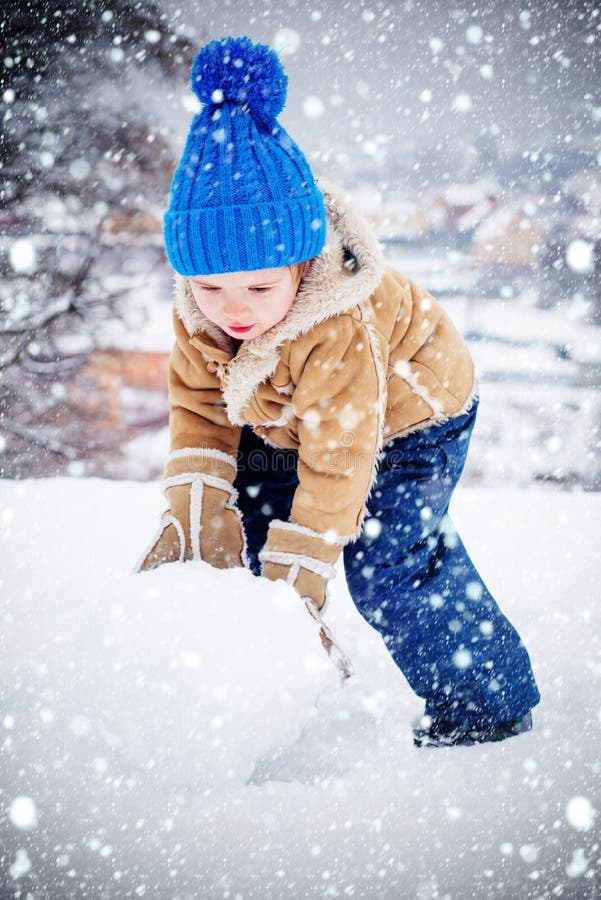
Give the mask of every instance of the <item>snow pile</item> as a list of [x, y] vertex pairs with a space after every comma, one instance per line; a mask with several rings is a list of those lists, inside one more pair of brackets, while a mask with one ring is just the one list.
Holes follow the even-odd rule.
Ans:
[[[90, 515], [92, 531], [79, 530], [74, 542], [67, 508], [60, 508], [64, 483], [48, 481], [15, 486], [14, 506], [5, 506], [4, 519], [11, 522], [16, 508], [15, 528], [40, 521], [39, 491], [63, 541], [60, 551], [43, 537], [35, 552], [36, 565], [55, 573], [24, 592], [31, 598], [31, 607], [23, 608], [23, 567], [10, 567], [4, 586], [4, 666], [21, 677], [28, 693], [36, 699], [26, 715], [16, 715], [15, 738], [23, 726], [35, 740], [35, 758], [67, 754], [71, 764], [104, 775], [107, 771], [148, 772], [148, 785], [154, 791], [191, 785], [203, 791], [222, 778], [245, 784], [258, 757], [294, 740], [314, 705], [317, 692], [337, 685], [337, 677], [319, 642], [317, 627], [289, 586], [262, 580], [260, 590], [252, 573], [242, 569], [221, 572], [204, 563], [173, 564], [139, 575], [131, 574], [132, 564], [120, 572], [104, 564], [113, 554], [113, 545], [98, 546], [98, 566], [76, 543], [91, 543], [96, 510], [102, 502], [103, 484], [96, 481], [86, 513]], [[115, 518], [112, 526], [115, 541], [119, 541], [124, 518]]]
[[[173, 565], [136, 578], [73, 578], [68, 571], [52, 585], [58, 591], [58, 604], [41, 589], [33, 613], [25, 622], [17, 616], [6, 629], [6, 664], [19, 671], [30, 692], [39, 699], [26, 719], [16, 716], [36, 740], [36, 758], [43, 743], [46, 759], [63, 752], [85, 772], [87, 766], [102, 775], [108, 770], [123, 772], [145, 771], [152, 791], [191, 785], [197, 790], [207, 789], [223, 776], [243, 784], [251, 774], [258, 755], [294, 739], [314, 703], [316, 687], [330, 671], [315, 641], [315, 630], [298, 603], [295, 607], [284, 585], [265, 585], [262, 595], [252, 589], [250, 572], [230, 572], [220, 575], [205, 563], [185, 565], [176, 577]], [[257, 730], [257, 722], [270, 724]]]
[[529, 647], [543, 696], [531, 733], [496, 746], [418, 752], [411, 744], [410, 722], [422, 710], [373, 630], [359, 617], [340, 577], [328, 621], [355, 664], [356, 678], [344, 687], [320, 646], [315, 624], [288, 586], [259, 579], [242, 570], [217, 571], [204, 564], [173, 564], [143, 575], [130, 575], [132, 565], [152, 533], [163, 502], [156, 485], [58, 479], [0, 483], [2, 648], [0, 678], [0, 893], [2, 897], [91, 898], [296, 898], [301, 897], [422, 898], [593, 897], [598, 857], [600, 676], [595, 527], [601, 502], [597, 495], [459, 492], [454, 517], [482, 572]]

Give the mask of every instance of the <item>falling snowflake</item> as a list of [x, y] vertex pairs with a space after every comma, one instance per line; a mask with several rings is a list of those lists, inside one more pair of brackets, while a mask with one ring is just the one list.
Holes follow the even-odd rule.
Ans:
[[577, 830], [582, 831], [588, 830], [592, 827], [595, 815], [595, 811], [588, 798], [581, 796], [574, 796], [568, 802], [566, 808], [566, 817], [570, 825]]
[[593, 244], [583, 240], [574, 240], [568, 246], [566, 253], [566, 262], [570, 269], [576, 272], [581, 273], [593, 272], [594, 262]]
[[9, 867], [9, 873], [12, 879], [16, 880], [23, 876], [28, 874], [31, 870], [31, 862], [26, 850], [20, 847], [16, 852], [14, 863]]
[[10, 805], [8, 813], [8, 817], [14, 826], [21, 829], [28, 830], [37, 827], [37, 811], [33, 799], [27, 796], [17, 796]]
[[303, 102], [303, 111], [308, 118], [316, 118], [322, 115], [325, 111], [324, 104], [320, 98], [313, 96], [307, 96]]
[[35, 248], [32, 242], [24, 237], [15, 241], [11, 246], [9, 252], [9, 261], [14, 271], [19, 274], [32, 274], [37, 268], [37, 256]]
[[300, 35], [296, 30], [289, 28], [281, 28], [276, 34], [273, 39], [272, 46], [279, 54], [284, 56], [288, 55], [292, 55], [297, 52], [301, 44], [301, 39]]

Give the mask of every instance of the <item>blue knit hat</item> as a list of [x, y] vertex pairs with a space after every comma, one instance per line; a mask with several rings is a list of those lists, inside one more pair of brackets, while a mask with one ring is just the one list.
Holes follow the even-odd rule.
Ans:
[[204, 107], [194, 118], [183, 153], [171, 184], [169, 208], [164, 217], [164, 235], [167, 254], [173, 268], [182, 275], [214, 274], [285, 266], [317, 256], [325, 243], [326, 219], [323, 199], [305, 156], [275, 118], [285, 105], [288, 80], [277, 54], [266, 45], [252, 43], [248, 37], [226, 38], [210, 42], [199, 51], [192, 66], [191, 85]]

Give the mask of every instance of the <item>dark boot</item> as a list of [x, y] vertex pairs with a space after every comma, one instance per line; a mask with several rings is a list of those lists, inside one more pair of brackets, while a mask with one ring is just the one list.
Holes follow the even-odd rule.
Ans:
[[523, 716], [510, 722], [500, 723], [479, 728], [467, 728], [439, 719], [433, 719], [427, 727], [417, 726], [414, 730], [414, 746], [419, 747], [434, 747], [465, 746], [498, 741], [527, 732], [532, 729], [532, 716], [530, 711]]

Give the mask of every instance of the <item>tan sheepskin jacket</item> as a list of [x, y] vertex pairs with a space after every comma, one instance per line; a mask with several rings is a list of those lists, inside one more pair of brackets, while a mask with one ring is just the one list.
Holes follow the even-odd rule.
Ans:
[[379, 246], [368, 224], [353, 210], [340, 188], [320, 178], [327, 211], [327, 243], [300, 284], [295, 302], [284, 319], [270, 330], [236, 348], [234, 341], [199, 311], [186, 278], [176, 275], [174, 322], [176, 338], [169, 370], [171, 449], [207, 448], [236, 457], [242, 424], [248, 423], [271, 446], [297, 449], [299, 485], [292, 500], [291, 521], [342, 544], [358, 537], [376, 472], [378, 451], [393, 438], [462, 413], [470, 406], [475, 390], [473, 363], [465, 343], [436, 299], [406, 276], [384, 263]]

